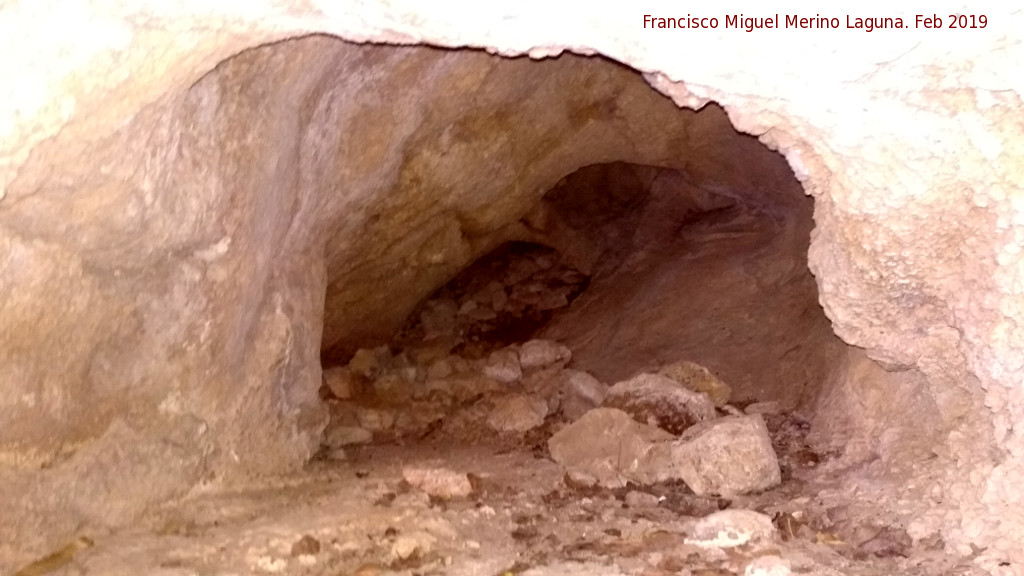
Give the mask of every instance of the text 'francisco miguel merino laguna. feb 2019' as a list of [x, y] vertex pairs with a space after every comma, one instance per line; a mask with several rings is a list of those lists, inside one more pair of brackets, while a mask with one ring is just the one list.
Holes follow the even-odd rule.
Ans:
[[810, 17], [793, 14], [750, 17], [743, 14], [724, 15], [722, 18], [690, 15], [672, 17], [644, 14], [643, 28], [662, 29], [736, 29], [748, 32], [767, 29], [855, 29], [867, 32], [883, 29], [938, 29], [942, 28], [955, 29], [980, 29], [988, 26], [988, 17], [983, 14], [968, 14], [928, 15], [922, 14], [914, 15], [912, 20], [901, 17], [869, 17], [845, 15], [841, 18], [817, 15]]

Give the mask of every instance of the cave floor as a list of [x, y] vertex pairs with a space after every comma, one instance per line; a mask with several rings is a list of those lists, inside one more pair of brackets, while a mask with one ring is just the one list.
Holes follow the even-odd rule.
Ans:
[[[77, 555], [54, 573], [109, 575], [145, 574], [166, 576], [247, 574], [350, 575], [402, 574], [413, 575], [664, 575], [722, 576], [740, 574], [954, 575], [981, 574], [925, 545], [907, 547], [883, 528], [856, 547], [839, 534], [813, 528], [851, 497], [831, 491], [837, 471], [809, 474], [764, 493], [723, 502], [695, 497], [680, 485], [668, 484], [617, 489], [572, 489], [565, 484], [563, 468], [520, 441], [498, 439], [454, 448], [449, 441], [365, 446], [350, 451], [346, 461], [315, 460], [304, 473], [259, 486], [194, 497], [190, 502], [157, 511], [131, 530], [95, 537], [93, 546]], [[769, 540], [730, 548], [698, 546], [688, 542], [696, 518], [722, 507], [757, 510], [773, 515], [777, 533]], [[410, 487], [402, 472], [411, 466], [439, 467], [468, 473], [474, 488], [467, 497], [440, 499]], [[856, 518], [844, 524], [854, 532], [870, 525], [870, 519]]]

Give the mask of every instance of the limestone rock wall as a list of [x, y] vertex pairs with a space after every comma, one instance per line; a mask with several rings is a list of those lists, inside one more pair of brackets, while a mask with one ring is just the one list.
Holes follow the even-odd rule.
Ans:
[[[488, 93], [484, 63], [456, 71], [441, 55], [433, 65], [401, 52], [360, 57], [342, 46], [245, 56], [200, 81], [219, 61], [254, 46], [319, 30], [353, 39], [485, 47], [506, 54], [602, 53], [648, 73], [650, 83], [685, 107], [718, 101], [737, 128], [782, 151], [816, 203], [810, 263], [837, 334], [893, 370], [918, 370], [951, 432], [925, 475], [935, 510], [919, 517], [912, 534], [941, 530], [948, 545], [968, 554], [971, 543], [990, 547], [989, 555], [1019, 559], [1024, 520], [1018, 488], [1024, 477], [1024, 254], [1022, 83], [1024, 15], [989, 11], [990, 28], [976, 32], [925, 31], [747, 34], [732, 30], [677, 33], [641, 29], [639, 8], [629, 4], [596, 8], [583, 2], [465, 9], [463, 3], [203, 2], [7, 3], [0, 10], [0, 74], [11, 81], [0, 108], [0, 429], [5, 477], [46, 465], [51, 494], [88, 467], [90, 437], [133, 438], [136, 430], [176, 429], [168, 441], [190, 457], [166, 457], [177, 481], [158, 489], [161, 497], [182, 493], [200, 477], [287, 469], [307, 456], [322, 421], [314, 399], [320, 326], [314, 326], [324, 294], [340, 294], [338, 280], [365, 296], [370, 282], [401, 280], [355, 268], [347, 239], [397, 240], [385, 230], [413, 227], [386, 203], [397, 200], [415, 210], [449, 211], [419, 237], [429, 247], [374, 254], [393, 273], [403, 252], [424, 270], [423, 285], [436, 283], [498, 235], [525, 200], [583, 161], [549, 141], [591, 140], [586, 162], [621, 160], [655, 163], [669, 132], [656, 115], [635, 114], [640, 129], [596, 122], [591, 135], [549, 118], [524, 94]], [[496, 160], [511, 143], [482, 137], [525, 119], [556, 127], [518, 145], [541, 161], [520, 185], [492, 186], [485, 195], [443, 188], [449, 177], [478, 186], [456, 160], [416, 154], [408, 139], [486, 141], [495, 147], [468, 151], [471, 159], [509, 179], [519, 170]], [[411, 87], [433, 83], [480, 88], [480, 106], [513, 106], [508, 116], [456, 116], [438, 103], [438, 129], [419, 131]], [[651, 97], [597, 83], [588, 87], [592, 103]], [[342, 299], [331, 301], [328, 327], [366, 321]], [[70, 506], [83, 517], [96, 517], [105, 494], [83, 491]], [[387, 87], [401, 92], [381, 125], [365, 126]], [[95, 474], [143, 473], [145, 459], [123, 458]], [[580, 97], [572, 106], [586, 118], [611, 113]], [[630, 143], [637, 157], [623, 157], [621, 137], [632, 129], [645, 137]], [[913, 22], [913, 13], [886, 4], [875, 8]], [[521, 80], [542, 93], [546, 81], [529, 72]], [[928, 11], [971, 12], [972, 7], [949, 3]], [[142, 454], [179, 454], [138, 441]], [[64, 496], [41, 507], [67, 514]], [[468, 219], [449, 213], [455, 204], [475, 215]], [[413, 297], [396, 292], [399, 310]], [[153, 492], [139, 496], [136, 507], [153, 500]], [[130, 504], [108, 518], [130, 516]], [[327, 342], [345, 339], [330, 327]], [[793, 11], [819, 9], [792, 3]]]

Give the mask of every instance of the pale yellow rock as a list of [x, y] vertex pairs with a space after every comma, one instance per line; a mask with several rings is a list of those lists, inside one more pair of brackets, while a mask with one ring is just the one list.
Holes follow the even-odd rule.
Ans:
[[657, 373], [666, 376], [694, 391], [707, 394], [716, 407], [722, 407], [728, 403], [731, 395], [731, 388], [713, 374], [705, 367], [693, 362], [681, 361], [662, 367]]

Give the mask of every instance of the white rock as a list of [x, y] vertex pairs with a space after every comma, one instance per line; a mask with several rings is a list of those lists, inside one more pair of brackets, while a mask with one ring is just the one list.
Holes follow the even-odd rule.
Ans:
[[483, 370], [484, 374], [489, 377], [500, 382], [507, 383], [511, 383], [520, 379], [522, 375], [522, 370], [520, 365], [519, 356], [515, 350], [508, 349], [504, 349], [493, 352], [489, 357]]
[[621, 409], [640, 422], [659, 427], [673, 434], [680, 434], [692, 425], [715, 418], [717, 414], [714, 405], [707, 395], [693, 391], [666, 376], [644, 373], [625, 381], [617, 383], [609, 389], [603, 406]]
[[749, 543], [764, 542], [769, 540], [773, 537], [775, 529], [769, 516], [750, 510], [736, 509], [730, 509], [713, 513], [703, 518], [696, 520], [689, 528], [685, 543], [705, 548], [727, 548], [739, 546]]
[[472, 487], [467, 475], [447, 468], [439, 467], [407, 466], [402, 471], [403, 478], [412, 486], [431, 496], [447, 499], [468, 496], [472, 491]]
[[542, 368], [557, 363], [567, 363], [571, 357], [571, 352], [569, 348], [559, 343], [547, 340], [537, 340], [529, 340], [522, 345], [519, 352], [519, 358], [522, 369]]
[[537, 397], [521, 394], [517, 394], [499, 399], [487, 422], [492, 429], [501, 432], [524, 432], [542, 425], [548, 413], [548, 406], [545, 401]]
[[698, 495], [718, 495], [727, 497], [765, 490], [781, 483], [781, 473], [768, 431], [760, 414], [741, 416], [728, 416], [695, 425], [682, 434], [671, 446], [673, 475], [679, 477]]

